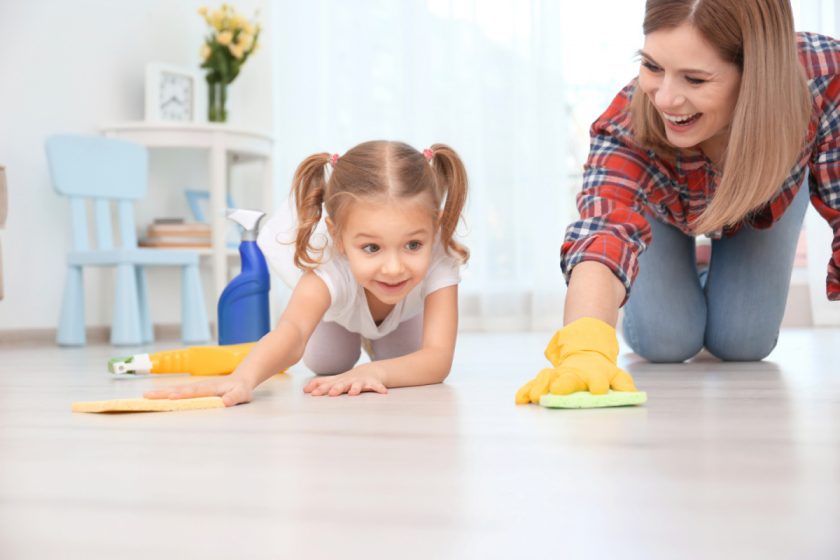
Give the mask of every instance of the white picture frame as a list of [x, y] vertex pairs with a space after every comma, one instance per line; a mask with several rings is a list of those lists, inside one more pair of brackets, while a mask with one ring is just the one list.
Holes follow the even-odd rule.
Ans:
[[199, 123], [207, 121], [207, 85], [203, 74], [200, 69], [196, 69], [158, 62], [151, 62], [146, 65], [145, 74], [145, 120], [153, 122], [184, 122]]

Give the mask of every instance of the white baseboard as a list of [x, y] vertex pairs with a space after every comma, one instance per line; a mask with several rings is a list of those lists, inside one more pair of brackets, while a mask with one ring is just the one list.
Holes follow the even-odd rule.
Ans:
[[[23, 329], [21, 330], [0, 330], [0, 346], [9, 345], [37, 345], [56, 344], [56, 329]], [[156, 324], [154, 328], [154, 338], [156, 342], [167, 341], [176, 341], [180, 339], [181, 333], [181, 324]], [[86, 328], [87, 344], [109, 344], [111, 328], [107, 326], [98, 326]], [[215, 332], [215, 325], [211, 324], [211, 332]]]

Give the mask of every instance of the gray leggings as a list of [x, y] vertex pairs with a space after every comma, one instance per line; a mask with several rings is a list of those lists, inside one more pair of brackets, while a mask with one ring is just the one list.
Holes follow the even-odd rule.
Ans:
[[360, 334], [352, 332], [333, 322], [321, 321], [312, 334], [307, 344], [303, 358], [304, 365], [317, 375], [333, 375], [348, 371], [354, 367], [360, 356], [363, 342], [369, 342], [366, 349], [372, 360], [382, 360], [401, 356], [420, 350], [422, 343], [423, 316], [420, 314], [400, 324], [396, 330], [380, 339], [368, 341], [362, 338]]

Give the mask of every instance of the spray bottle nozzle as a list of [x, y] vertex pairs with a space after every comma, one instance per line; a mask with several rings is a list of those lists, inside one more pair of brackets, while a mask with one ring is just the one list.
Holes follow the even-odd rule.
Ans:
[[126, 374], [149, 373], [152, 368], [152, 363], [148, 354], [138, 354], [133, 356], [121, 357], [116, 357], [109, 360], [108, 365], [108, 369], [111, 373], [118, 374]]
[[227, 209], [226, 216], [240, 225], [247, 231], [256, 233], [258, 229], [260, 220], [265, 216], [265, 213], [257, 210], [237, 209]]
[[242, 237], [242, 241], [256, 241], [260, 221], [265, 215], [265, 213], [257, 210], [237, 209], [227, 209], [226, 213], [226, 217], [240, 225], [244, 230]]

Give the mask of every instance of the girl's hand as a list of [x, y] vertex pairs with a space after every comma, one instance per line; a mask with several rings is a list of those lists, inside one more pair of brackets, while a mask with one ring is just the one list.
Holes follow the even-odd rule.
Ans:
[[203, 381], [190, 384], [146, 392], [143, 397], [151, 399], [178, 399], [213, 396], [220, 396], [226, 407], [230, 407], [237, 404], [250, 402], [252, 398], [252, 388], [245, 382], [233, 376]]
[[316, 396], [326, 395], [331, 396], [338, 396], [345, 393], [352, 396], [358, 395], [363, 392], [376, 392], [385, 395], [388, 391], [383, 382], [383, 373], [375, 364], [367, 363], [341, 374], [330, 376], [318, 376], [311, 380], [304, 388], [304, 392]]

